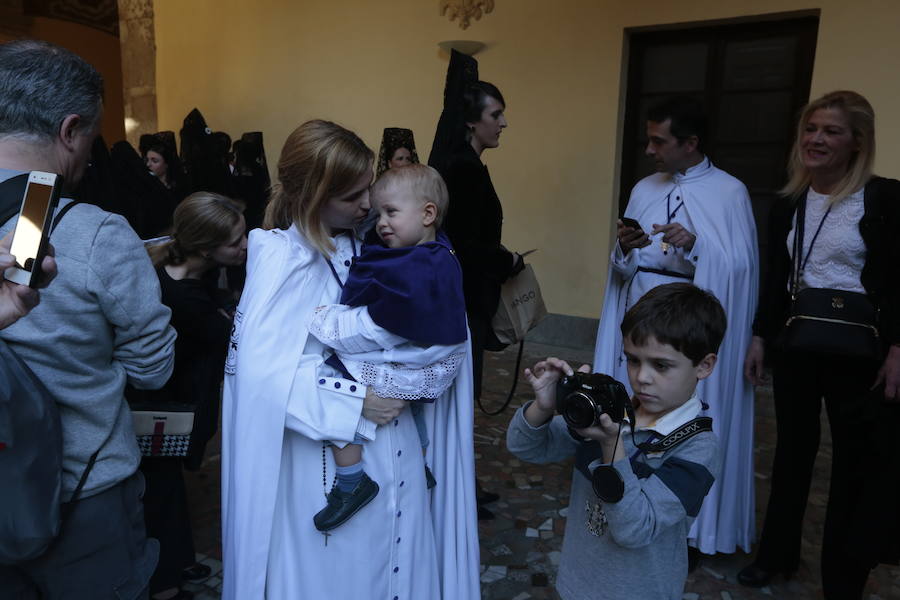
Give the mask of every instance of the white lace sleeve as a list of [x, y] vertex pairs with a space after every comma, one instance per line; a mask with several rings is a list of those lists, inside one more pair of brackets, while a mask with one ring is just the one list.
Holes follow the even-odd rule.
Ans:
[[[355, 361], [360, 382], [372, 387], [378, 396], [406, 400], [435, 399], [444, 393], [452, 384], [465, 357], [465, 344], [450, 346], [431, 346], [426, 351], [445, 350], [442, 358], [423, 367], [410, 363], [393, 361], [380, 363], [367, 357], [363, 360]], [[408, 343], [409, 349], [402, 347], [403, 351], [414, 351], [412, 345]], [[396, 352], [395, 354], [403, 354], [406, 352]]]
[[451, 386], [466, 355], [466, 344], [418, 346], [384, 329], [373, 322], [365, 307], [352, 307], [337, 304], [318, 307], [309, 326], [310, 332], [324, 344], [334, 349], [346, 369], [362, 384], [372, 387], [379, 396], [406, 400], [433, 399], [438, 397]]
[[375, 324], [369, 315], [366, 307], [354, 307], [338, 304], [317, 307], [309, 326], [310, 332], [324, 344], [343, 354], [353, 354], [384, 349], [388, 350], [406, 342], [405, 338], [395, 335]]

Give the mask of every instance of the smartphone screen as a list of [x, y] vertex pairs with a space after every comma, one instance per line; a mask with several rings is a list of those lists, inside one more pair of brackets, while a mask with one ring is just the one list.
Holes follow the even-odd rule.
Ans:
[[32, 182], [28, 184], [21, 212], [16, 225], [10, 252], [16, 257], [18, 267], [31, 273], [41, 245], [42, 229], [51, 201], [53, 190], [53, 186]]

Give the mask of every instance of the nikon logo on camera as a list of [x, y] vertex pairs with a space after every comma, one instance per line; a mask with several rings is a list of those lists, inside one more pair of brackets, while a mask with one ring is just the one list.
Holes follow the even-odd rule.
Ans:
[[529, 302], [535, 299], [536, 293], [533, 289], [528, 292], [520, 295], [516, 297], [512, 300], [512, 306], [515, 307]]

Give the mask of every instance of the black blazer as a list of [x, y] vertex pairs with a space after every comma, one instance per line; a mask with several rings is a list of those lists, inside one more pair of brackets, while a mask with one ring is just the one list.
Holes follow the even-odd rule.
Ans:
[[[866, 247], [866, 258], [861, 274], [861, 282], [869, 297], [880, 310], [879, 331], [886, 345], [900, 344], [900, 237], [900, 181], [874, 176], [864, 187], [864, 213], [859, 223], [859, 230]], [[787, 288], [791, 269], [791, 260], [787, 245], [787, 239], [798, 204], [798, 197], [775, 204], [770, 214], [767, 265], [767, 276], [761, 287], [760, 301], [752, 332], [770, 344], [775, 340], [785, 324], [790, 309], [790, 296]]]
[[486, 167], [469, 144], [465, 144], [452, 156], [442, 174], [449, 191], [449, 209], [442, 225], [454, 248], [462, 266], [464, 291], [467, 312], [472, 316], [490, 320], [496, 311], [499, 299], [501, 285], [513, 272], [512, 253], [501, 246], [501, 238], [503, 214], [501, 205]]

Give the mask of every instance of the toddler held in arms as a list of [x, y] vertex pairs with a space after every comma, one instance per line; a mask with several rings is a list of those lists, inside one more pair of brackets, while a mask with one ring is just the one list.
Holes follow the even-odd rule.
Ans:
[[[309, 327], [311, 333], [337, 353], [326, 362], [381, 396], [409, 400], [423, 449], [430, 443], [422, 412], [422, 402], [433, 402], [451, 386], [466, 355], [467, 329], [461, 270], [448, 239], [439, 229], [449, 203], [446, 187], [438, 172], [428, 166], [417, 164], [387, 171], [371, 186], [371, 202], [378, 215], [377, 223], [366, 239], [359, 256], [355, 258], [342, 291], [341, 304], [319, 306]], [[343, 524], [377, 495], [380, 487], [364, 472], [363, 449], [366, 439], [357, 434], [355, 441], [342, 447], [331, 444], [336, 467], [336, 483], [327, 498], [327, 505], [313, 517], [316, 528], [325, 533]], [[405, 373], [424, 369], [431, 375], [412, 380]], [[431, 489], [437, 482], [425, 464], [427, 486]], [[372, 365], [389, 365], [389, 369], [378, 371]], [[420, 386], [409, 381], [426, 381]]]

